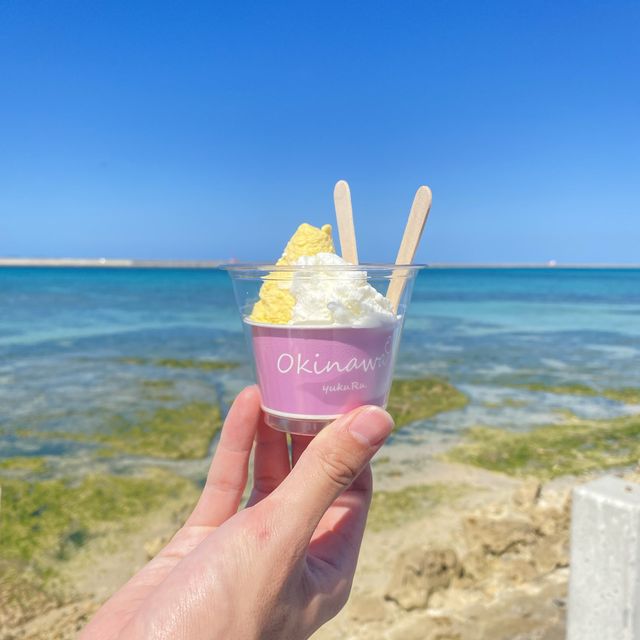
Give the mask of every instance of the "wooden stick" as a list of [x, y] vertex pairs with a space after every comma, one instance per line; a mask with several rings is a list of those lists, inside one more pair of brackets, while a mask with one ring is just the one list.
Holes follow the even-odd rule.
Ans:
[[342, 258], [346, 261], [352, 264], [358, 264], [358, 259], [350, 191], [348, 182], [341, 180], [336, 183], [334, 190], [334, 200]]
[[[429, 213], [432, 201], [432, 193], [428, 186], [420, 186], [415, 195], [396, 260], [396, 264], [411, 264], [415, 256]], [[399, 303], [406, 282], [407, 271], [400, 270], [394, 274], [387, 290], [387, 298], [391, 301], [394, 311], [397, 311]]]

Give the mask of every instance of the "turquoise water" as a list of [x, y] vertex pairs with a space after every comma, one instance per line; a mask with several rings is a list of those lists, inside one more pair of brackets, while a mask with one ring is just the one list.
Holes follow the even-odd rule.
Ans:
[[[134, 269], [0, 268], [0, 456], [47, 453], [71, 453], [87, 445], [54, 437], [41, 439], [15, 435], [21, 429], [54, 433], [99, 429], [105, 413], [125, 414], [158, 402], [156, 397], [141, 392], [140, 379], [173, 379], [181, 399], [219, 399], [225, 407], [241, 387], [252, 380], [228, 275], [213, 270]], [[419, 275], [405, 329], [396, 374], [411, 377], [427, 373], [445, 376], [471, 396], [469, 408], [417, 424], [398, 439], [453, 433], [478, 422], [517, 430], [559, 419], [558, 410], [565, 407], [584, 417], [608, 417], [639, 409], [601, 398], [584, 398], [522, 391], [509, 385], [537, 381], [555, 384], [582, 383], [601, 388], [640, 386], [640, 270], [608, 269], [432, 269]], [[209, 372], [127, 364], [121, 358], [199, 358], [233, 360], [241, 365], [232, 371]], [[524, 406], [500, 406], [515, 400]]]

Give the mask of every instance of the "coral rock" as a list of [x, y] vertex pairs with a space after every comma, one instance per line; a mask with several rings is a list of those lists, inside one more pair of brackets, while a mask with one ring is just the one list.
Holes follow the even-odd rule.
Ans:
[[446, 588], [450, 585], [452, 579], [460, 573], [460, 567], [456, 553], [452, 549], [438, 550], [428, 550], [418, 547], [413, 547], [401, 553], [398, 557], [390, 583], [385, 594], [385, 599], [393, 601], [405, 610], [409, 610], [427, 607], [429, 598], [436, 590]]
[[480, 549], [486, 553], [500, 555], [515, 548], [531, 544], [535, 541], [536, 535], [535, 528], [530, 520], [518, 514], [512, 514], [495, 516], [481, 513], [470, 516], [464, 521], [464, 531], [469, 549]]
[[513, 493], [512, 500], [517, 507], [524, 508], [531, 508], [536, 505], [541, 495], [542, 489], [542, 483], [537, 480], [531, 480], [526, 482]]
[[360, 595], [355, 595], [351, 598], [348, 609], [349, 616], [353, 619], [359, 622], [379, 622], [385, 619], [385, 610], [384, 603], [381, 598], [370, 594], [362, 594]]

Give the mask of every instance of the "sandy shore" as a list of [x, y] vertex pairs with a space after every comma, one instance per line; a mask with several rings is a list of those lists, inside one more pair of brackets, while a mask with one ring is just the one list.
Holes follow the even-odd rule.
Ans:
[[[534, 520], [561, 521], [567, 493], [574, 480], [555, 481], [540, 491], [538, 484], [468, 466], [437, 461], [425, 456], [423, 468], [415, 463], [405, 465], [401, 456], [383, 451], [374, 465], [377, 491], [350, 602], [341, 614], [313, 636], [318, 640], [377, 638], [399, 640], [449, 638], [472, 639], [561, 638], [564, 626], [564, 602], [567, 577], [566, 561], [567, 521], [558, 525], [556, 560], [542, 567], [536, 566], [536, 548], [546, 536], [537, 531]], [[31, 594], [31, 601], [12, 608], [12, 621], [4, 613], [3, 639], [61, 640], [73, 638], [100, 604], [153, 555], [180, 525], [194, 498], [186, 495], [135, 521], [128, 531], [91, 541], [66, 564], [62, 581], [70, 587], [59, 602]], [[398, 573], [410, 571], [416, 556], [445, 554], [455, 558], [439, 577], [425, 574], [398, 591]], [[427, 488], [426, 499], [414, 505], [410, 514], [403, 510], [404, 502], [396, 508], [392, 499], [404, 496], [415, 487]], [[503, 541], [516, 537], [509, 549], [492, 549], [493, 537]], [[484, 538], [489, 547], [474, 548], [468, 536]], [[470, 521], [475, 522], [476, 530], [469, 532]], [[492, 525], [500, 527], [492, 533]]]
[[[351, 598], [343, 611], [314, 636], [315, 640], [559, 640], [564, 638], [571, 487], [604, 473], [629, 473], [640, 457], [640, 388], [594, 390], [583, 385], [544, 388], [544, 393], [599, 394], [627, 404], [630, 413], [606, 420], [583, 419], [568, 413], [563, 422], [518, 432], [476, 426], [461, 436], [418, 438], [411, 425], [435, 413], [459, 410], [468, 398], [441, 378], [395, 380], [390, 408], [404, 431], [374, 459], [375, 492]], [[18, 457], [0, 462], [3, 491], [3, 525], [4, 555], [0, 555], [0, 637], [7, 640], [67, 640], [73, 638], [103, 601], [149, 560], [181, 525], [198, 497], [221, 421], [219, 405], [185, 401], [179, 406], [138, 413], [134, 422], [106, 420], [98, 434], [55, 434], [72, 441], [93, 439], [98, 447], [70, 459], [58, 456]], [[165, 360], [162, 365], [179, 371], [226, 366], [222, 363]], [[24, 430], [20, 437], [38, 438], [41, 434]]]

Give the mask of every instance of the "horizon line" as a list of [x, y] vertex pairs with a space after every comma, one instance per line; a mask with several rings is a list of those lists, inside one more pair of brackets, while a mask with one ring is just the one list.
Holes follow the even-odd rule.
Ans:
[[[0, 257], [0, 267], [61, 267], [124, 268], [216, 268], [220, 265], [239, 262], [235, 259], [221, 260], [165, 260], [121, 258], [26, 258]], [[555, 260], [543, 262], [486, 262], [439, 262], [427, 263], [428, 268], [467, 268], [471, 269], [494, 268], [533, 268], [566, 269], [640, 269], [640, 263], [562, 263]]]

